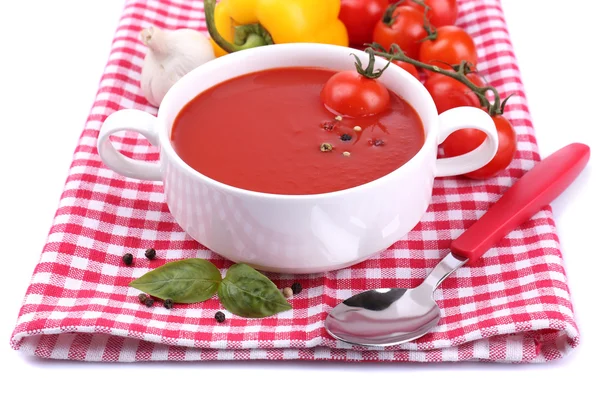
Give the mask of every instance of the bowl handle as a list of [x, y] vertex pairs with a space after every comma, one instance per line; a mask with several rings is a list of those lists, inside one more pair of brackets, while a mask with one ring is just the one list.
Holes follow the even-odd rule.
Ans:
[[459, 129], [470, 128], [474, 128], [483, 131], [487, 136], [485, 140], [480, 146], [468, 153], [458, 156], [446, 158], [438, 159], [436, 163], [436, 177], [440, 177], [460, 175], [479, 169], [488, 163], [496, 154], [498, 147], [498, 139], [497, 130], [493, 121], [489, 114], [479, 108], [471, 107], [457, 107], [444, 112], [439, 115], [439, 133], [438, 144], [440, 144], [451, 134]]
[[159, 143], [156, 123], [157, 119], [152, 115], [139, 110], [128, 109], [116, 111], [105, 120], [99, 133], [97, 145], [98, 152], [103, 162], [114, 171], [126, 177], [143, 180], [157, 181], [161, 181], [162, 179], [159, 163], [153, 163], [131, 159], [116, 150], [109, 139], [113, 133], [124, 130], [133, 130], [143, 135], [152, 144], [158, 147]]

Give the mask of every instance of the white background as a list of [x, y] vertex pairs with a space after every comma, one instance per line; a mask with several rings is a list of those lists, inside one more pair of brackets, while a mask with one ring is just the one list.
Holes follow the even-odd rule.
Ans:
[[[582, 342], [575, 352], [563, 360], [542, 365], [497, 365], [469, 364], [423, 365], [367, 365], [295, 362], [277, 363], [252, 362], [216, 363], [90, 364], [30, 359], [11, 349], [8, 342], [26, 289], [50, 227], [78, 139], [95, 96], [124, 0], [48, 1], [0, 1], [0, 195], [1, 312], [0, 335], [0, 398], [16, 398], [8, 393], [47, 399], [105, 398], [176, 399], [182, 396], [200, 398], [211, 394], [234, 399], [256, 391], [262, 397], [289, 399], [303, 397], [341, 399], [387, 396], [416, 398], [444, 392], [446, 398], [477, 399], [516, 398], [600, 398], [598, 386], [600, 324], [598, 311], [600, 264], [597, 260], [599, 212], [597, 193], [600, 188], [598, 154], [600, 150], [597, 95], [600, 91], [598, 68], [597, 16], [600, 8], [594, 0], [576, 2], [503, 0], [503, 6], [522, 73], [542, 157], [574, 141], [592, 146], [592, 160], [577, 181], [553, 205]], [[573, 395], [573, 389], [587, 389], [587, 395]]]

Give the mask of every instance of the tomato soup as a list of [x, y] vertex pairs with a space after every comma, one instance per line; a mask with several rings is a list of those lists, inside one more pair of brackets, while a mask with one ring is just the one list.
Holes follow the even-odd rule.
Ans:
[[189, 166], [208, 177], [228, 185], [257, 192], [300, 195], [325, 193], [351, 188], [377, 179], [397, 169], [413, 157], [423, 146], [425, 137], [422, 123], [417, 113], [405, 100], [391, 92], [390, 107], [377, 115], [359, 118], [337, 117], [324, 106], [319, 95], [325, 83], [336, 71], [296, 67], [267, 70], [237, 77], [210, 88], [193, 99], [181, 110], [174, 122], [171, 139], [176, 152]]

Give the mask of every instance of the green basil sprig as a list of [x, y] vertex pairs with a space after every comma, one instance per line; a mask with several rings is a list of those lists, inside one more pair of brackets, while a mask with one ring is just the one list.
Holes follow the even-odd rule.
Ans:
[[234, 264], [227, 272], [218, 289], [218, 296], [221, 302], [226, 309], [236, 315], [253, 318], [267, 317], [292, 308], [275, 284], [262, 274], [246, 264]]
[[148, 272], [130, 283], [131, 286], [153, 296], [164, 300], [169, 299], [176, 303], [194, 303], [204, 301], [212, 297], [216, 292], [224, 308], [236, 315], [249, 318], [256, 318], [267, 317], [292, 308], [275, 284], [264, 275], [248, 265], [240, 263], [231, 266], [223, 279], [215, 265], [206, 260], [194, 258], [170, 262]]
[[153, 296], [164, 300], [170, 298], [176, 303], [192, 303], [204, 301], [212, 297], [217, 291], [222, 278], [220, 273], [216, 266], [208, 261], [196, 258], [192, 258], [170, 262], [148, 272], [130, 283], [131, 286]]

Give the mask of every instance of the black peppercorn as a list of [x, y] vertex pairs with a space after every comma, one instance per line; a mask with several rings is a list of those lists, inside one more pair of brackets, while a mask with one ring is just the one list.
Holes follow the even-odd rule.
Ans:
[[152, 248], [145, 250], [145, 256], [149, 259], [151, 260], [155, 258], [156, 256], [156, 250]]
[[131, 265], [133, 261], [133, 255], [130, 253], [125, 253], [122, 258], [123, 262], [127, 265]]
[[174, 304], [172, 299], [168, 298], [166, 299], [165, 299], [163, 304], [165, 308], [170, 309], [172, 309]]
[[225, 314], [223, 312], [219, 311], [215, 314], [215, 318], [217, 322], [221, 323], [225, 321]]
[[341, 140], [344, 141], [348, 141], [352, 140], [352, 136], [349, 134], [342, 134], [340, 137]]
[[153, 298], [148, 296], [144, 302], [144, 304], [148, 307], [152, 307], [154, 304], [154, 300]]
[[291, 287], [293, 294], [297, 294], [301, 292], [302, 291], [302, 287], [300, 283], [296, 282], [294, 283], [293, 283]]
[[141, 303], [145, 303], [145, 302], [148, 297], [145, 293], [140, 293], [138, 296], [138, 298], [140, 302]]

